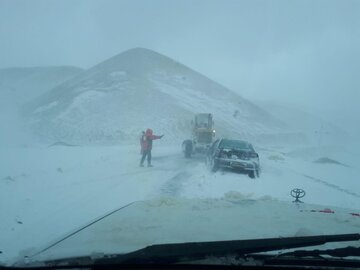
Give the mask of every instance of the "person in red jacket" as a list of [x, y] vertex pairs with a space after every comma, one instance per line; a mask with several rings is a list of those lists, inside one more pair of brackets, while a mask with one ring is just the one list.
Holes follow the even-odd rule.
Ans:
[[157, 139], [161, 139], [164, 135], [159, 136], [155, 135], [153, 135], [153, 131], [151, 129], [147, 129], [144, 136], [142, 136], [142, 141], [141, 145], [142, 149], [142, 157], [140, 162], [140, 166], [142, 167], [146, 157], [147, 157], [147, 163], [148, 167], [152, 167], [151, 160], [152, 141]]
[[140, 138], [140, 146], [141, 148], [140, 153], [142, 156], [144, 149], [143, 145], [144, 147], [145, 135], [145, 131], [142, 131]]

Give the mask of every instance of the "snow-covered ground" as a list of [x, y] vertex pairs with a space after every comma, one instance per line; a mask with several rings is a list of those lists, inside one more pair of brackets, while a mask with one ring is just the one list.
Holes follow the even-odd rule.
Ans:
[[[332, 228], [311, 230], [308, 234], [329, 232], [348, 233], [360, 228], [360, 218], [349, 213], [360, 213], [360, 201], [358, 153], [339, 148], [292, 148], [258, 147], [262, 169], [261, 178], [251, 180], [248, 176], [228, 171], [208, 172], [202, 156], [196, 156], [190, 160], [184, 159], [177, 145], [169, 146], [163, 141], [156, 141], [153, 152], [153, 168], [139, 167], [139, 149], [138, 145], [93, 147], [67, 146], [16, 148], [7, 148], [0, 152], [0, 262], [36, 253], [39, 249], [99, 217], [131, 202], [149, 200], [154, 203], [164, 201], [164, 205], [183, 204], [185, 208], [199, 204], [198, 218], [205, 213], [204, 200], [210, 205], [215, 204], [222, 200], [251, 201], [259, 203], [259, 211], [254, 226], [259, 227], [262, 213], [269, 211], [286, 223], [290, 230], [281, 230], [266, 218], [268, 228], [259, 237], [291, 236], [304, 227], [297, 224], [289, 214], [293, 209], [297, 214], [301, 209], [294, 207], [289, 193], [292, 188], [302, 188], [308, 193], [302, 200], [306, 203], [300, 207], [304, 210], [343, 209], [340, 217], [336, 210], [328, 224]], [[220, 230], [218, 239], [225, 236], [221, 223], [213, 223], [214, 228], [202, 231], [202, 237], [196, 239], [214, 239], [214, 230]], [[312, 221], [323, 217], [309, 213], [301, 217], [307, 225], [306, 229], [321, 223]], [[243, 228], [239, 238], [253, 238], [257, 231], [247, 222], [248, 230]], [[216, 207], [210, 207], [220, 220], [231, 213], [225, 211], [227, 206], [222, 205], [216, 213]], [[314, 163], [319, 157], [328, 157], [346, 165]], [[138, 223], [143, 218], [143, 226], [149, 218], [138, 216]], [[240, 216], [244, 215], [246, 208], [238, 211]], [[253, 213], [256, 207], [252, 205], [248, 210]], [[190, 219], [182, 224], [185, 228], [187, 222], [192, 223]], [[175, 216], [177, 209], [169, 211]], [[170, 241], [167, 236], [162, 240]]]

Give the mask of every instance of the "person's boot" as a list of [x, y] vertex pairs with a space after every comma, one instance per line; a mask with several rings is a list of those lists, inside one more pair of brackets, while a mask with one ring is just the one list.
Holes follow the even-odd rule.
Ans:
[[152, 167], [154, 166], [150, 163], [148, 163], [147, 167]]
[[144, 166], [141, 162], [139, 166], [141, 167], [145, 167]]

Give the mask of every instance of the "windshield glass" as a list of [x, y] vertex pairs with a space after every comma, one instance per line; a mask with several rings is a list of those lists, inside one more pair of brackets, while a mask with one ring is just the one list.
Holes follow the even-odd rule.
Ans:
[[[360, 112], [360, 0], [196, 0], [67, 0], [59, 1], [37, 0], [0, 0], [0, 265], [12, 266], [19, 262], [73, 257], [92, 254], [126, 253], [155, 244], [313, 236], [317, 235], [358, 233], [360, 226], [360, 126], [358, 117]], [[359, 241], [329, 244], [325, 247], [359, 246]]]

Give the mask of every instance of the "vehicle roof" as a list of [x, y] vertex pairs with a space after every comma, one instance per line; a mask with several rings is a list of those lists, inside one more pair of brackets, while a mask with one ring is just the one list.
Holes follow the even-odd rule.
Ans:
[[243, 143], [252, 144], [249, 142], [244, 140], [234, 139], [224, 138], [220, 138], [220, 141], [225, 141], [223, 140], [230, 141], [234, 141]]
[[241, 144], [242, 144], [253, 151], [254, 151], [254, 148], [250, 142], [243, 140], [234, 139], [220, 138], [220, 139], [219, 143], [217, 147], [219, 147], [222, 143], [222, 142], [226, 141], [224, 142], [229, 142], [231, 145], [231, 142], [235, 142]]

